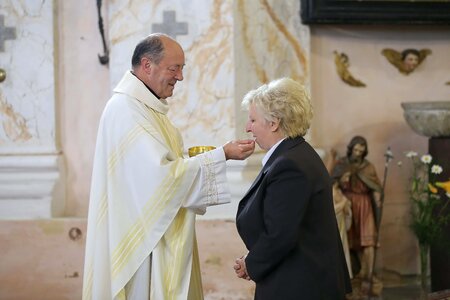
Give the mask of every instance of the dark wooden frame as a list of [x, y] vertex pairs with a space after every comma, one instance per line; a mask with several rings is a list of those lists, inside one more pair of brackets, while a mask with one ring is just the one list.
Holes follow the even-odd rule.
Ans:
[[301, 0], [301, 16], [303, 24], [395, 24], [402, 25], [406, 24], [411, 25], [450, 25], [450, 0], [423, 0], [412, 2], [409, 0], [378, 0], [374, 1], [368, 0]]

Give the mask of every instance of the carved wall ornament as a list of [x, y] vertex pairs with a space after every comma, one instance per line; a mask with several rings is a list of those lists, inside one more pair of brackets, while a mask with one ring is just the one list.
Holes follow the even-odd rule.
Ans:
[[407, 75], [412, 72], [424, 61], [426, 57], [433, 52], [429, 49], [425, 49], [419, 50], [410, 48], [399, 52], [393, 49], [387, 48], [382, 50], [382, 55], [384, 55], [390, 63], [398, 69], [402, 74]]
[[339, 76], [344, 82], [351, 86], [358, 87], [364, 87], [367, 85], [366, 84], [359, 80], [353, 77], [353, 76], [348, 69], [350, 65], [348, 55], [344, 53], [340, 53], [336, 51], [334, 51], [336, 69]]

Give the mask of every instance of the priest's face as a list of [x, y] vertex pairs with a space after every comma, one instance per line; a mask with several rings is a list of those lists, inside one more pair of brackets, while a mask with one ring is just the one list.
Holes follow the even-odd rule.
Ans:
[[146, 84], [161, 98], [164, 99], [173, 95], [174, 88], [176, 83], [183, 80], [183, 70], [185, 62], [184, 52], [179, 44], [172, 40], [166, 39], [163, 40], [164, 46], [164, 58], [157, 64], [151, 62]]

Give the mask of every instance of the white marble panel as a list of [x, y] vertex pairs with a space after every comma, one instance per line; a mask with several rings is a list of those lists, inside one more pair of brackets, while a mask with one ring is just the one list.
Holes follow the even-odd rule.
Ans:
[[15, 39], [5, 41], [4, 51], [0, 53], [0, 67], [6, 71], [7, 76], [5, 81], [0, 84], [0, 154], [35, 153], [56, 153], [55, 138], [55, 91], [53, 1], [15, 0], [1, 0], [0, 5], [0, 15], [4, 16], [4, 27], [15, 27]]
[[233, 46], [233, 12], [231, 0], [218, 0], [213, 2], [180, 0], [154, 1], [137, 0], [137, 1], [122, 0], [110, 2], [109, 17], [111, 52], [111, 86], [115, 86], [125, 71], [130, 68], [132, 53], [136, 44], [139, 40], [152, 32], [152, 25], [163, 23], [163, 15], [165, 11], [175, 11], [176, 17], [176, 22], [186, 22], [188, 26], [188, 34], [175, 36], [177, 40], [185, 50], [186, 60], [186, 66], [184, 70], [184, 80], [178, 83], [173, 96], [168, 100], [171, 105], [170, 117], [182, 133], [185, 143], [185, 148], [195, 145], [221, 145], [227, 141], [234, 138], [235, 125], [234, 108], [234, 69]]
[[3, 46], [0, 55], [0, 67], [6, 71], [6, 80], [0, 83], [0, 219], [22, 219], [45, 218], [62, 215], [65, 209], [63, 159], [56, 145], [55, 91], [57, 84], [55, 77], [55, 61], [56, 49], [54, 41], [54, 1], [16, 0], [1, 0], [0, 5], [0, 32], [7, 33], [8, 40], [0, 39]]
[[304, 83], [309, 86], [310, 76], [309, 68], [310, 38], [309, 28], [301, 24], [300, 15], [300, 1], [294, 0], [279, 1], [273, 0], [250, 1], [236, 0], [234, 5], [235, 27], [235, 53], [236, 79], [235, 91], [237, 122], [237, 136], [244, 136], [242, 132], [246, 118], [246, 114], [241, 112], [240, 105], [242, 98], [246, 92], [272, 80], [282, 77], [290, 77]]
[[111, 51], [111, 82], [113, 87], [121, 77], [124, 71], [130, 68], [130, 60], [135, 44], [143, 37], [152, 32], [152, 25], [162, 23], [164, 11], [176, 11], [176, 22], [188, 22], [188, 34], [176, 37], [186, 51], [185, 80], [178, 84], [173, 97], [169, 100], [171, 107], [170, 115], [175, 124], [180, 128], [185, 139], [185, 146], [209, 144], [220, 145], [230, 139], [245, 136], [244, 127], [246, 116], [240, 109], [241, 98], [247, 91], [273, 79], [288, 76], [305, 83], [309, 85], [309, 28], [300, 24], [300, 1], [292, 0], [280, 2], [272, 1], [217, 0], [213, 2], [172, 0], [164, 1], [139, 1], [119, 0], [111, 3], [109, 12]]

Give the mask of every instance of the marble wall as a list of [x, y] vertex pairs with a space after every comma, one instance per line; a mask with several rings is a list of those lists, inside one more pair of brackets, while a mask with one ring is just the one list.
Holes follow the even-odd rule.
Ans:
[[131, 56], [137, 42], [147, 35], [153, 32], [162, 31], [177, 39], [185, 50], [186, 62], [183, 82], [178, 83], [173, 96], [168, 99], [171, 106], [170, 117], [181, 131], [184, 137], [186, 147], [205, 144], [220, 145], [234, 136], [235, 118], [233, 107], [234, 86], [233, 31], [233, 12], [232, 1], [217, 0], [205, 3], [201, 1], [124, 1], [115, 1], [109, 8], [109, 19], [111, 47], [111, 85], [115, 86], [126, 70], [130, 69]]
[[0, 68], [4, 70], [6, 77], [0, 84], [0, 191], [0, 218], [29, 218], [58, 216], [64, 212], [64, 180], [63, 163], [57, 138], [56, 99], [57, 80], [55, 69], [55, 62], [58, 58], [55, 51], [54, 3], [50, 1], [14, 0], [5, 0], [0, 3]]
[[112, 2], [109, 9], [109, 18], [111, 49], [111, 85], [113, 86], [119, 81], [125, 70], [129, 69], [132, 52], [136, 44], [142, 37], [159, 30], [164, 30], [175, 37], [185, 50], [186, 58], [186, 66], [184, 70], [184, 82], [178, 83], [173, 97], [169, 99], [171, 106], [170, 117], [181, 131], [185, 141], [186, 147], [205, 144], [219, 145], [238, 136], [245, 136], [244, 131], [245, 114], [241, 113], [240, 102], [244, 93], [270, 80], [284, 76], [290, 76], [301, 81], [309, 81], [308, 65], [309, 31], [305, 26], [300, 25], [299, 14], [290, 14], [294, 11], [299, 12], [299, 1], [287, 1], [274, 5], [275, 1], [243, 1], [217, 0], [206, 3], [198, 1], [123, 1]]
[[38, 2], [34, 1], [22, 1], [4, 0], [0, 6], [0, 31], [5, 32], [9, 28], [13, 29], [14, 36], [4, 41], [0, 39], [0, 44], [5, 44], [0, 54], [0, 68], [5, 69], [7, 76], [5, 81], [0, 84], [0, 114], [2, 121], [0, 128], [0, 153], [5, 154], [28, 153], [56, 153], [55, 134], [55, 87], [54, 56], [53, 3], [49, 1]]
[[272, 80], [283, 77], [290, 77], [304, 83], [309, 86], [310, 82], [310, 35], [309, 28], [301, 24], [299, 12], [300, 8], [300, 1], [253, 1], [235, 0], [235, 30], [234, 49], [236, 64], [235, 75], [236, 79], [235, 92], [237, 137], [242, 137], [247, 115], [240, 109], [240, 102], [246, 92]]

